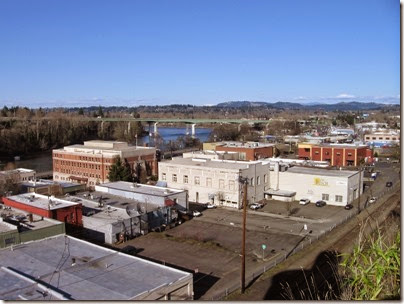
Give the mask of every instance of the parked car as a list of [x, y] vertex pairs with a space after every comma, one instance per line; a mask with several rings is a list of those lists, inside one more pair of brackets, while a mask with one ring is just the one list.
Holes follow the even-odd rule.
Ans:
[[386, 187], [392, 187], [393, 183], [390, 181], [388, 182], [386, 182]]
[[300, 198], [299, 204], [302, 205], [306, 205], [310, 203], [310, 200], [305, 198], [301, 199]]
[[252, 204], [248, 207], [253, 210], [256, 210], [261, 208], [261, 206], [259, 204], [255, 203]]
[[216, 205], [208, 203], [206, 206], [207, 209], [213, 209], [217, 207]]
[[346, 205], [345, 205], [344, 209], [349, 210], [353, 208], [353, 205], [352, 204], [348, 204]]
[[375, 203], [377, 199], [376, 197], [372, 197], [369, 199], [369, 203]]
[[194, 210], [192, 214], [193, 214], [194, 217], [198, 217], [202, 215], [202, 213], [196, 210]]
[[317, 201], [316, 204], [317, 207], [322, 207], [326, 205], [326, 202], [321, 200], [319, 201]]

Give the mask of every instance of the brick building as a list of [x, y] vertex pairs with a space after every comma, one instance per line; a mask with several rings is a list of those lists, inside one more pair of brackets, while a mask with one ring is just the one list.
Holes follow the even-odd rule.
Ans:
[[223, 142], [211, 146], [217, 151], [232, 152], [239, 152], [239, 160], [253, 161], [265, 158], [269, 158], [274, 155], [274, 151], [275, 145], [266, 143], [254, 142]]
[[75, 226], [82, 226], [82, 204], [68, 201], [33, 193], [26, 193], [2, 198], [3, 204], [15, 208], [40, 216], [57, 220]]
[[358, 166], [362, 160], [368, 162], [373, 162], [372, 151], [368, 147], [364, 145], [338, 144], [311, 144], [306, 143], [298, 145], [298, 151], [299, 159], [304, 159], [318, 161], [327, 161], [333, 166]]
[[157, 175], [158, 168], [155, 148], [136, 146], [130, 146], [127, 142], [93, 140], [91, 141], [85, 141], [83, 145], [75, 145], [67, 146], [61, 149], [57, 149], [53, 150], [53, 179], [56, 181], [76, 181], [87, 184], [87, 186], [93, 188], [96, 184], [109, 182], [108, 177], [109, 170], [116, 157], [120, 157], [123, 161], [127, 162], [133, 171], [138, 170], [135, 168], [139, 165], [142, 171], [148, 176]]

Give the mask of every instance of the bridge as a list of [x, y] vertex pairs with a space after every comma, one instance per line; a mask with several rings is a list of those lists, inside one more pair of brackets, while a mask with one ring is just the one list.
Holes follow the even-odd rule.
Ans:
[[[195, 134], [195, 128], [196, 124], [238, 124], [240, 128], [242, 123], [255, 124], [267, 124], [275, 120], [283, 120], [281, 119], [270, 119], [266, 120], [258, 119], [205, 119], [183, 118], [141, 118], [125, 117], [121, 118], [101, 117], [71, 117], [65, 116], [69, 119], [78, 121], [99, 122], [101, 123], [101, 127], [102, 129], [105, 122], [128, 122], [128, 130], [130, 130], [130, 123], [135, 122], [147, 123], [149, 126], [149, 135], [152, 134], [151, 130], [151, 126], [154, 125], [154, 134], [158, 133], [157, 125], [160, 123], [170, 123], [191, 125], [191, 135], [194, 136]], [[14, 117], [0, 117], [0, 121], [28, 121], [35, 122], [51, 120], [56, 120], [59, 118], [53, 117], [32, 117], [28, 118]]]

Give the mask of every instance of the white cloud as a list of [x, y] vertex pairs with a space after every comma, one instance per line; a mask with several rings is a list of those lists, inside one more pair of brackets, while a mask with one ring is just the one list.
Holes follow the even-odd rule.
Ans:
[[337, 96], [335, 97], [338, 98], [355, 98], [355, 96], [350, 94], [349, 94], [344, 93], [340, 94]]

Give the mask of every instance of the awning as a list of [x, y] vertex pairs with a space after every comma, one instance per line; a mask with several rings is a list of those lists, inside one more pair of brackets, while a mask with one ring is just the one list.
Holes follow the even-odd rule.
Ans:
[[69, 179], [72, 180], [84, 181], [87, 182], [88, 180], [88, 178], [79, 177], [73, 176], [69, 176]]
[[284, 190], [278, 190], [270, 189], [264, 192], [266, 194], [279, 196], [288, 197], [292, 197], [296, 195], [296, 192], [292, 191]]

